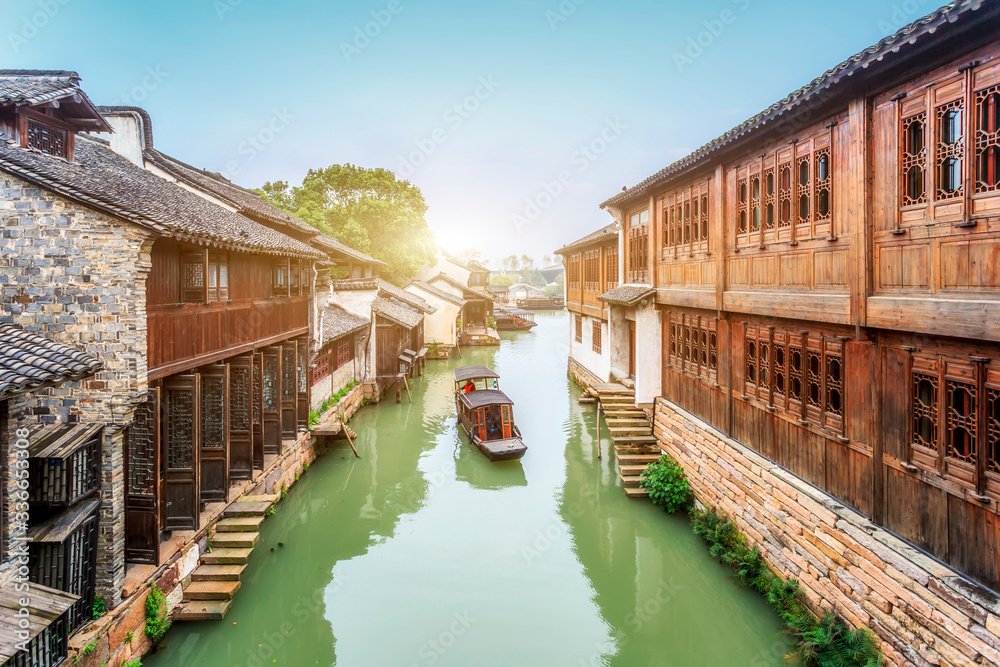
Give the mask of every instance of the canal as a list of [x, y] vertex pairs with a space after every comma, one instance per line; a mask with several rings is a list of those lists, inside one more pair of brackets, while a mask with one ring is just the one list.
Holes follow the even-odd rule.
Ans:
[[[669, 516], [646, 501], [628, 500], [620, 487], [604, 433], [604, 460], [597, 460], [595, 407], [579, 405], [579, 391], [566, 376], [568, 315], [541, 313], [532, 333], [504, 334], [501, 348], [463, 349], [464, 361], [429, 362], [425, 376], [414, 380], [412, 400], [364, 408], [352, 421], [361, 458], [356, 460], [345, 443], [315, 461], [265, 524], [232, 609], [223, 622], [175, 625], [158, 651], [143, 662], [147, 667], [312, 666], [370, 667], [543, 665], [548, 666], [781, 666], [786, 648], [776, 616], [759, 596], [737, 585], [726, 568], [713, 561], [683, 515]], [[454, 415], [451, 368], [471, 363], [490, 365], [502, 375], [501, 386], [516, 403], [515, 415], [529, 450], [520, 462], [492, 464], [460, 435]]]

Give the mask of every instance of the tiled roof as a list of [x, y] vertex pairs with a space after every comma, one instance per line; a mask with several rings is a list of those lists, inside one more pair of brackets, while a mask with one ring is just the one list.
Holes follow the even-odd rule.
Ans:
[[103, 368], [102, 361], [72, 348], [52, 341], [40, 335], [28, 332], [9, 324], [0, 324], [0, 399], [6, 399], [13, 395], [72, 380], [76, 380], [92, 375]]
[[0, 141], [0, 169], [17, 175], [46, 189], [89, 206], [182, 240], [212, 242], [245, 252], [265, 252], [321, 259], [324, 255], [308, 245], [213, 203], [129, 162], [100, 140], [77, 135], [74, 163]]
[[325, 307], [322, 314], [321, 345], [364, 329], [370, 325], [370, 320], [353, 314], [335, 305]]
[[627, 284], [618, 286], [599, 296], [598, 300], [606, 303], [623, 306], [632, 306], [648, 296], [655, 294], [655, 289], [647, 285], [633, 285]]
[[618, 237], [617, 223], [612, 223], [599, 230], [570, 243], [556, 251], [555, 254], [560, 255], [565, 255], [575, 249], [607, 241]]
[[424, 282], [418, 281], [413, 281], [407, 286], [408, 288], [412, 286], [447, 302], [459, 306], [464, 306], [466, 301], [450, 293], [446, 292]]
[[101, 118], [96, 108], [79, 86], [80, 76], [76, 72], [59, 70], [28, 70], [0, 69], [0, 106], [33, 106], [56, 100], [72, 97], [72, 102], [84, 105], [92, 115], [95, 121], [100, 121], [102, 131], [110, 131], [110, 127]]
[[[918, 39], [935, 32], [947, 23], [955, 23], [963, 14], [977, 10], [984, 4], [984, 0], [955, 0], [912, 23], [844, 61], [765, 110], [683, 158], [650, 177], [607, 200], [600, 206], [605, 207], [630, 199], [646, 190], [690, 170], [706, 161], [710, 155], [790, 112], [796, 111], [806, 102], [820, 95], [824, 97], [831, 95], [831, 89], [848, 81], [849, 77], [854, 77], [853, 85], [861, 85], [860, 77], [853, 76], [865, 70], [864, 77], [870, 79], [879, 76], [873, 65], [885, 59], [893, 59], [904, 48], [911, 47]], [[817, 112], [815, 106], [808, 111]]]
[[372, 311], [376, 314], [404, 327], [404, 328], [411, 329], [419, 325], [423, 318], [422, 314], [406, 306], [382, 297], [377, 297], [372, 304]]
[[405, 291], [378, 277], [338, 280], [332, 281], [332, 290], [337, 291], [369, 291], [376, 290], [387, 296], [397, 299], [417, 309], [429, 314], [435, 313], [437, 309], [418, 296]]
[[244, 215], [286, 228], [299, 234], [313, 236], [319, 234], [319, 230], [291, 215], [253, 192], [239, 186], [226, 179], [220, 174], [196, 168], [158, 150], [146, 150], [145, 157], [158, 166], [185, 183], [204, 190], [221, 198], [235, 206]]
[[328, 253], [337, 253], [345, 255], [359, 262], [369, 264], [381, 266], [387, 266], [386, 263], [373, 257], [369, 256], [342, 243], [336, 239], [325, 234], [320, 234], [310, 239], [310, 243], [314, 246]]
[[491, 302], [495, 301], [493, 296], [477, 290], [463, 284], [449, 275], [443, 272], [431, 278], [427, 282], [438, 280], [442, 280], [455, 287], [462, 290], [465, 295], [475, 299], [482, 299]]

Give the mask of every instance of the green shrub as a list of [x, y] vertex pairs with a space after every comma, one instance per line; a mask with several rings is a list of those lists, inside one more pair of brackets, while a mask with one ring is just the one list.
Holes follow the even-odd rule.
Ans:
[[308, 420], [308, 424], [311, 429], [319, 425], [320, 421], [320, 413], [317, 411], [312, 411], [309, 415]]
[[678, 463], [667, 455], [663, 455], [658, 461], [649, 465], [641, 476], [640, 486], [649, 492], [649, 496], [653, 503], [664, 507], [667, 512], [674, 512], [687, 506], [691, 500], [692, 496], [684, 471]]
[[833, 614], [827, 614], [821, 619], [816, 618], [802, 599], [800, 585], [793, 579], [783, 580], [769, 569], [757, 549], [750, 549], [735, 523], [710, 509], [693, 511], [691, 515], [693, 531], [708, 544], [711, 555], [730, 566], [741, 583], [763, 594], [785, 623], [787, 633], [796, 640], [798, 653], [806, 665], [813, 667], [879, 667], [885, 663], [876, 638], [866, 627], [852, 632], [842, 619]]
[[160, 643], [172, 624], [168, 617], [166, 598], [161, 589], [154, 583], [151, 587], [145, 603], [146, 634], [154, 646]]
[[106, 613], [106, 604], [102, 598], [96, 598], [93, 603], [92, 608], [92, 619], [97, 620]]
[[135, 659], [123, 666], [126, 667], [142, 667], [142, 664], [140, 659]]

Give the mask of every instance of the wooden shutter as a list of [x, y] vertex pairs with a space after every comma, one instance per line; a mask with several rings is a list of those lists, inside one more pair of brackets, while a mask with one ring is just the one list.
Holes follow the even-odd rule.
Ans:
[[232, 480], [248, 480], [252, 478], [253, 398], [254, 379], [253, 374], [253, 354], [233, 358], [229, 364], [229, 475]]
[[196, 374], [175, 375], [164, 381], [162, 419], [161, 429], [164, 484], [164, 529], [169, 530], [195, 530], [199, 529], [200, 487], [199, 470], [201, 421], [200, 416], [200, 376]]
[[875, 345], [870, 342], [848, 342], [845, 346], [843, 359], [845, 370], [844, 397], [845, 435], [852, 441], [864, 444], [869, 446], [873, 445], [873, 418], [875, 414]]
[[883, 391], [882, 400], [882, 422], [880, 430], [884, 439], [884, 453], [901, 461], [907, 461], [908, 437], [910, 418], [910, 379], [907, 371], [908, 367], [907, 352], [901, 348], [885, 347], [883, 353], [883, 360], [881, 374]]
[[227, 364], [204, 367], [201, 371], [201, 501], [203, 505], [210, 502], [224, 502], [228, 500], [229, 454], [229, 369]]
[[297, 373], [297, 426], [300, 431], [308, 429], [310, 406], [310, 385], [308, 379], [308, 369], [309, 349], [308, 337], [301, 337], [296, 339], [297, 349], [297, 361], [296, 365]]
[[287, 341], [281, 345], [282, 354], [281, 377], [281, 434], [283, 439], [295, 439], [297, 434], [297, 410], [298, 382], [297, 359], [297, 344], [293, 341]]
[[265, 440], [263, 426], [262, 402], [263, 382], [263, 354], [258, 352], [252, 355], [252, 446], [252, 468], [262, 470], [264, 466], [264, 444]]
[[134, 420], [126, 434], [125, 478], [126, 482], [126, 526], [125, 561], [129, 563], [159, 565], [159, 509], [160, 471], [159, 458], [160, 436], [160, 389], [150, 388], [146, 400], [137, 407]]
[[280, 347], [274, 346], [264, 349], [262, 356], [262, 413], [263, 455], [280, 454], [281, 445], [280, 404], [281, 367], [282, 357]]

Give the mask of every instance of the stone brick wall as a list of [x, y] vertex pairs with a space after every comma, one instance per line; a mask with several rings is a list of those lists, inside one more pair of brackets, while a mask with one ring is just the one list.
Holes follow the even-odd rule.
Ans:
[[1000, 665], [1000, 598], [874, 524], [860, 514], [663, 398], [656, 400], [654, 430], [661, 448], [684, 467], [697, 499], [734, 519], [753, 546], [757, 546], [768, 563], [780, 575], [797, 579], [814, 610], [834, 610], [856, 627], [870, 627], [882, 641], [882, 648], [891, 664], [922, 667], [937, 666]]
[[103, 474], [98, 563], [98, 594], [111, 606], [118, 604], [124, 573], [124, 524], [123, 429], [131, 420], [132, 411], [146, 389], [146, 347], [145, 279], [150, 269], [151, 234], [137, 226], [87, 208], [0, 171], [0, 322], [12, 323], [98, 357], [105, 363], [105, 370], [82, 382], [72, 382], [11, 401], [9, 431], [25, 423], [85, 422], [106, 424], [103, 446]]
[[316, 411], [320, 409], [323, 402], [357, 378], [356, 368], [357, 360], [355, 359], [334, 371], [330, 375], [319, 382], [313, 385], [311, 392], [311, 410]]

